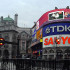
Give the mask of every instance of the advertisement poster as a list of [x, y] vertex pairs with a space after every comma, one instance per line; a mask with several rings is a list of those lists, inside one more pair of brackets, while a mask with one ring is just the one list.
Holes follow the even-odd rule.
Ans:
[[42, 28], [38, 30], [36, 34], [37, 40], [40, 40], [42, 37]]
[[64, 19], [64, 11], [57, 11], [55, 12], [49, 13], [48, 17], [49, 15], [49, 21], [52, 20]]
[[[47, 24], [47, 21], [52, 21], [56, 20], [60, 19], [58, 20], [66, 19], [70, 19], [70, 9], [56, 9], [54, 10], [48, 11], [41, 16], [38, 20], [37, 22], [39, 22], [38, 25], [38, 29], [46, 22]], [[56, 15], [56, 16], [55, 17], [55, 15]]]
[[[43, 37], [43, 48], [52, 47], [66, 47], [70, 46], [70, 35], [51, 35], [53, 36], [49, 36]], [[56, 39], [58, 39], [58, 43], [57, 45]]]
[[70, 34], [70, 23], [56, 23], [54, 24], [50, 24], [43, 27], [43, 37], [51, 35], [66, 34]]
[[36, 40], [36, 27], [35, 25], [32, 29], [32, 42], [35, 42]]

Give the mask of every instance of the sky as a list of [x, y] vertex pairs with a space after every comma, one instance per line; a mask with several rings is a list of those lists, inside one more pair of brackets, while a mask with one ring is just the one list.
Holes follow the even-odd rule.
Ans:
[[70, 0], [1, 0], [0, 3], [0, 17], [3, 16], [4, 18], [8, 16], [8, 15], [12, 18], [14, 19], [14, 16], [17, 12], [18, 16], [18, 26], [21, 27], [25, 27], [30, 28], [34, 25], [34, 21], [35, 23], [45, 12], [55, 9], [55, 7], [58, 7], [59, 9], [62, 8], [66, 8], [68, 5], [70, 8]]

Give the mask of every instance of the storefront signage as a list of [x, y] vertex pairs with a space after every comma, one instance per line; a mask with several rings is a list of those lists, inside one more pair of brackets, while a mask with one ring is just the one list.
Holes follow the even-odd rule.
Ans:
[[[46, 47], [61, 47], [66, 46], [70, 46], [70, 35], [51, 35], [53, 36], [48, 36], [43, 38], [43, 48]], [[57, 42], [55, 40], [57, 36], [57, 39], [60, 39], [59, 43], [55, 43]]]
[[37, 41], [38, 39], [39, 41], [42, 37], [42, 28], [38, 30], [36, 34]]
[[33, 43], [30, 45], [33, 46], [39, 43], [41, 41], [37, 41]]
[[36, 40], [36, 24], [32, 29], [32, 42], [35, 42]]
[[51, 35], [62, 34], [70, 34], [70, 23], [54, 23], [56, 24], [52, 24], [46, 25], [43, 29], [43, 37]]

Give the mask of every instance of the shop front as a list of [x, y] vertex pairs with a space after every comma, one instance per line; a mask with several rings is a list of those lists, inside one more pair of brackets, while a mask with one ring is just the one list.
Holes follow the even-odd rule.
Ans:
[[42, 43], [40, 42], [36, 44], [31, 47], [32, 51], [33, 57], [37, 59], [42, 57]]

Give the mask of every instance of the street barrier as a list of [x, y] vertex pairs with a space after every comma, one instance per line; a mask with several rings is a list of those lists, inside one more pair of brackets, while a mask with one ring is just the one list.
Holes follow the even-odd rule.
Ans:
[[59, 60], [44, 60], [30, 59], [2, 59], [0, 62], [0, 70], [70, 70], [70, 60], [69, 59]]

